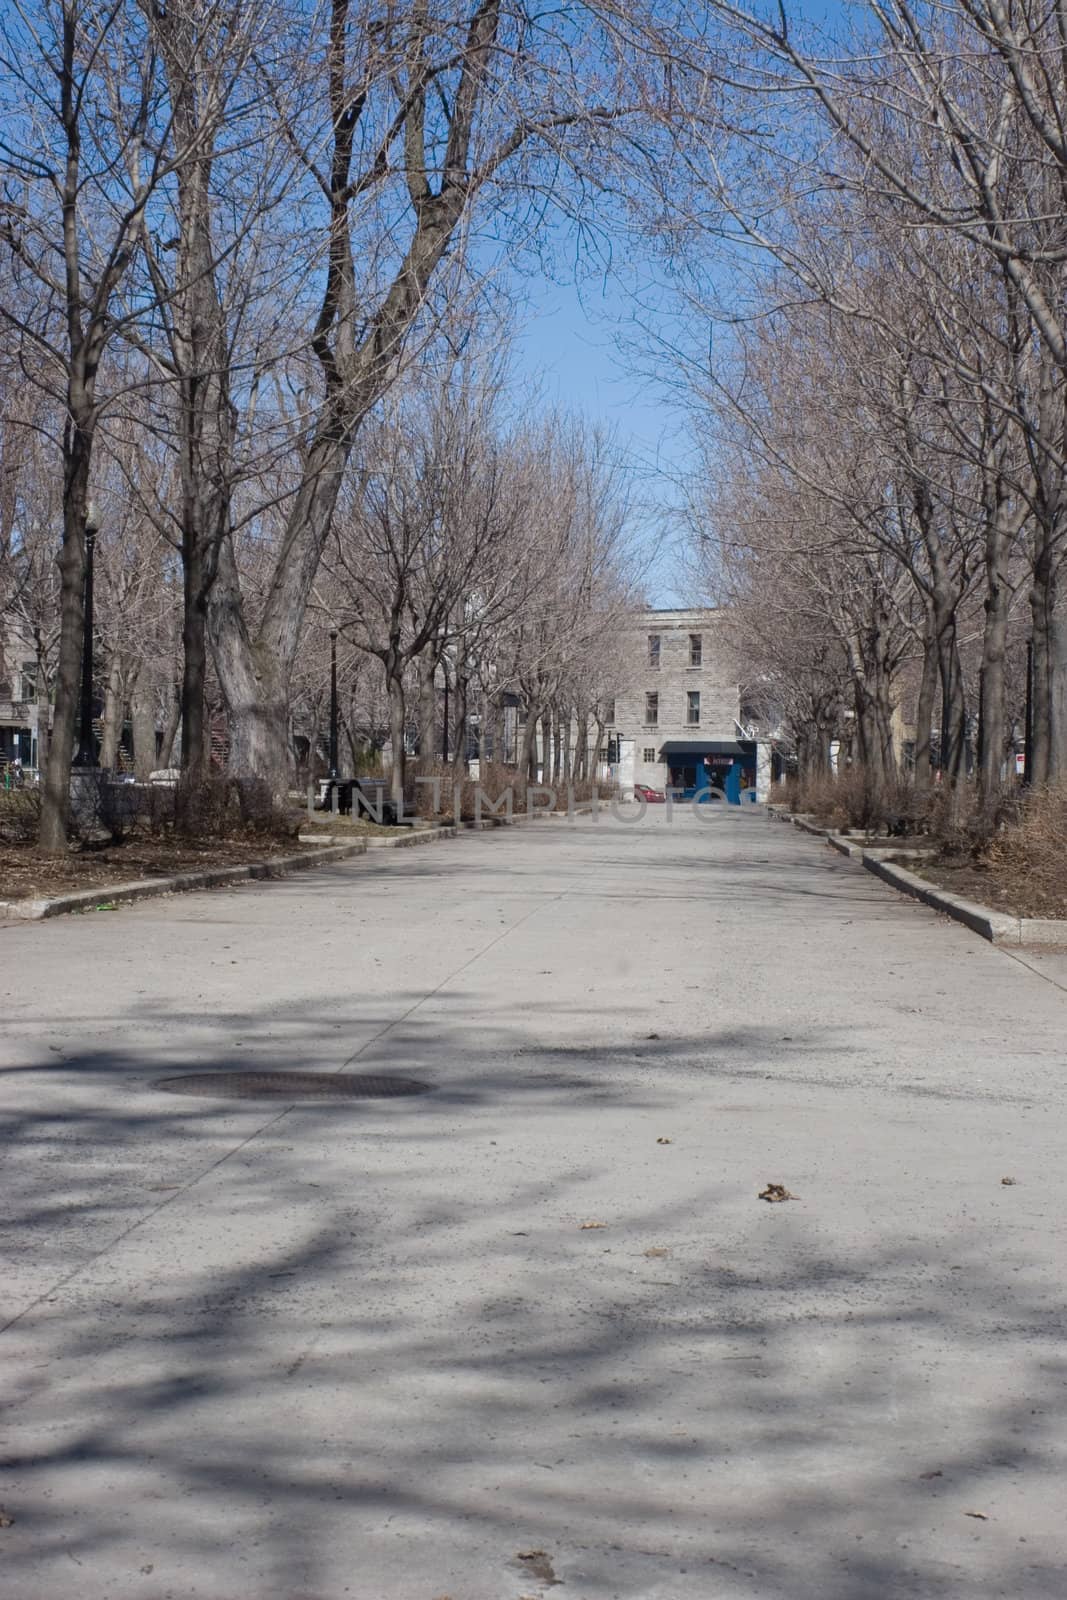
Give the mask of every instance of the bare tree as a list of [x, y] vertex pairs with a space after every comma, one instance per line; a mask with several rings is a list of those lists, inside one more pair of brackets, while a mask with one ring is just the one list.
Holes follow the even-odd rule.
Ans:
[[399, 388], [364, 431], [350, 493], [345, 493], [328, 564], [336, 585], [342, 627], [355, 643], [382, 661], [389, 700], [394, 802], [403, 799], [408, 714], [406, 684], [411, 664], [427, 653], [436, 664], [452, 646], [456, 685], [462, 697], [469, 635], [489, 616], [501, 620], [501, 600], [511, 592], [520, 520], [527, 512], [519, 477], [497, 432], [493, 411], [499, 399], [499, 383], [465, 362], [437, 374], [425, 371], [418, 384]]
[[[1061, 117], [1067, 84], [1061, 20], [1056, 8], [1002, 6], [999, 0], [964, 0], [945, 6], [901, 0], [863, 8], [854, 36], [831, 51], [781, 9], [775, 18], [714, 0], [712, 10], [745, 45], [739, 76], [742, 104], [773, 93], [777, 105], [802, 102], [801, 114], [777, 148], [789, 148], [791, 170], [808, 189], [850, 190], [865, 199], [894, 207], [910, 224], [909, 251], [930, 232], [971, 251], [972, 269], [986, 277], [987, 300], [1004, 307], [1021, 379], [1011, 409], [1029, 458], [1029, 484], [989, 499], [993, 530], [1000, 517], [1010, 530], [1016, 520], [1015, 491], [1027, 496], [1034, 676], [1033, 776], [1040, 782], [1067, 772], [1067, 596], [1062, 592], [1067, 526], [1061, 488], [1064, 469], [1062, 416], [1067, 340], [1064, 289], [1067, 278], [1067, 150]], [[746, 129], [750, 143], [770, 152], [753, 118]], [[1005, 403], [999, 376], [987, 392], [996, 407]], [[998, 712], [990, 701], [983, 721], [995, 724]], [[998, 672], [991, 672], [991, 695], [1000, 698]], [[993, 537], [991, 569], [1003, 565]], [[971, 375], [980, 387], [986, 380], [981, 367]], [[761, 221], [747, 230], [765, 235]]]
[[0, 167], [5, 183], [0, 232], [9, 253], [13, 292], [2, 296], [0, 313], [22, 347], [25, 372], [50, 394], [62, 416], [63, 540], [60, 556], [61, 616], [53, 728], [43, 786], [40, 846], [48, 852], [65, 850], [84, 620], [85, 524], [94, 448], [107, 397], [100, 384], [107, 354], [127, 321], [119, 301], [152, 196], [189, 152], [171, 138], [149, 28], [139, 7], [118, 2], [102, 10], [81, 0], [42, 0], [38, 5], [7, 10], [0, 41], [4, 69], [17, 92], [9, 135], [0, 151]]
[[[387, 14], [334, 0], [329, 9], [323, 90], [327, 134], [322, 162], [310, 112], [289, 129], [327, 218], [323, 294], [309, 343], [321, 376], [321, 402], [311, 410], [301, 444], [301, 469], [257, 622], [247, 614], [233, 543], [224, 536], [209, 606], [209, 628], [232, 728], [232, 758], [236, 771], [259, 774], [280, 791], [286, 782], [287, 689], [311, 589], [327, 540], [348, 457], [359, 428], [394, 377], [413, 336], [427, 337], [438, 322], [452, 320], [465, 238], [486, 208], [512, 206], [512, 235], [527, 233], [526, 207], [560, 195], [579, 166], [588, 184], [604, 185], [613, 129], [650, 129], [671, 98], [662, 72], [645, 69], [670, 33], [664, 7], [620, 13], [593, 5], [559, 17], [495, 0], [471, 0], [434, 10], [420, 0], [392, 8]], [[457, 259], [444, 278], [440, 269], [449, 252]]]

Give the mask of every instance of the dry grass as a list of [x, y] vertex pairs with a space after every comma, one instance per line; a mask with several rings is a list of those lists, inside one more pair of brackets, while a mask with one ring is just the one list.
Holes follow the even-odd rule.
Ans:
[[926, 823], [926, 806], [918, 804], [910, 784], [903, 777], [881, 785], [874, 783], [860, 765], [841, 768], [837, 774], [825, 773], [801, 779], [790, 779], [776, 788], [786, 796], [786, 802], [793, 811], [815, 816], [824, 826], [834, 829], [860, 829], [871, 834], [883, 831], [889, 825], [902, 832], [919, 831]]
[[38, 855], [32, 847], [0, 845], [0, 901], [50, 897], [90, 889], [106, 890], [122, 883], [211, 868], [245, 864], [279, 855], [299, 854], [305, 848], [294, 841], [264, 837], [193, 842], [142, 836], [114, 847], [90, 851], [75, 851], [55, 857]]
[[896, 839], [919, 835], [937, 849], [925, 873], [945, 887], [1024, 917], [1067, 918], [1067, 782], [1027, 794], [1012, 784], [980, 805], [975, 786], [967, 784], [952, 792], [935, 786], [927, 796], [919, 797], [905, 780], [898, 780], [876, 795], [859, 767], [803, 783], [791, 779], [778, 790], [794, 812], [813, 814], [826, 828], [859, 830], [869, 835], [890, 827]]
[[[477, 780], [466, 778], [460, 786], [460, 817], [469, 820], [475, 818], [479, 792], [483, 818], [492, 815], [492, 809], [511, 791], [513, 815], [526, 812], [528, 779], [518, 769], [494, 762], [483, 762]], [[426, 782], [410, 786], [415, 790], [406, 805], [414, 814], [425, 819], [452, 820], [455, 807], [455, 790], [452, 767], [437, 763], [429, 764], [413, 763], [412, 777], [439, 779], [439, 804], [435, 810], [433, 786]], [[539, 786], [555, 790], [557, 809], [566, 811], [569, 791], [576, 806], [591, 799], [595, 787], [600, 799], [606, 802], [612, 793], [606, 784], [596, 785], [590, 780]], [[547, 806], [547, 798], [543, 793], [535, 796], [534, 803], [539, 810]], [[502, 804], [496, 815], [504, 816], [505, 810]]]
[[1014, 816], [1007, 820], [980, 849], [978, 858], [995, 885], [1006, 892], [1013, 901], [1028, 908], [1023, 914], [1047, 917], [1067, 917], [1067, 781], [1034, 791], [1016, 806]]

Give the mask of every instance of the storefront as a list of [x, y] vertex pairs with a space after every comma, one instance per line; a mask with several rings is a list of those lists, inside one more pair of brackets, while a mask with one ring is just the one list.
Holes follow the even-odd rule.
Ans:
[[662, 745], [661, 758], [668, 768], [668, 782], [676, 797], [682, 799], [715, 800], [724, 796], [729, 804], [738, 805], [755, 799], [757, 780], [757, 746], [755, 741], [706, 740], [702, 741], [668, 740]]

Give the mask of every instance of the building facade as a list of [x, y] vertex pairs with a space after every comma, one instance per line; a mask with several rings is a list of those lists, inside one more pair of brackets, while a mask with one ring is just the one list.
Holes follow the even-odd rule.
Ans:
[[640, 785], [690, 796], [712, 787], [722, 789], [730, 800], [764, 798], [769, 779], [768, 755], [741, 725], [740, 692], [736, 665], [725, 638], [721, 613], [711, 608], [651, 610], [640, 614], [622, 642], [620, 670], [610, 726], [618, 744], [618, 777], [624, 793]]
[[17, 765], [25, 769], [36, 768], [38, 759], [38, 731], [41, 708], [38, 702], [38, 674], [32, 645], [15, 630], [8, 628], [0, 648], [0, 774], [6, 773], [9, 767]]

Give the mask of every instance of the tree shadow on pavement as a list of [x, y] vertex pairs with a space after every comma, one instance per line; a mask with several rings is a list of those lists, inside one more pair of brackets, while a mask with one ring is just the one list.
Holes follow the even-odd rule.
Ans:
[[[17, 1316], [4, 1337], [8, 1415], [0, 1501], [14, 1522], [0, 1533], [6, 1597], [174, 1596], [509, 1600], [547, 1588], [516, 1555], [543, 1549], [565, 1596], [825, 1600], [1051, 1599], [1063, 1592], [1048, 1530], [1060, 1531], [1064, 1307], [1011, 1230], [993, 1250], [934, 1192], [944, 1214], [923, 1218], [909, 1195], [802, 1194], [800, 1204], [762, 1205], [745, 1174], [764, 1158], [765, 1124], [697, 1127], [685, 1120], [700, 1051], [742, 1069], [768, 1042], [741, 1029], [699, 1040], [624, 1040], [570, 1050], [504, 1034], [472, 1046], [459, 1021], [438, 1026], [437, 1093], [409, 1101], [296, 1107], [177, 1101], [153, 1088], [161, 1063], [93, 1049], [24, 1073], [3, 1133], [11, 1158], [5, 1201], [8, 1300]], [[830, 1028], [795, 1053], [848, 1051]], [[248, 1066], [242, 1051], [214, 1056], [211, 1070]]]

